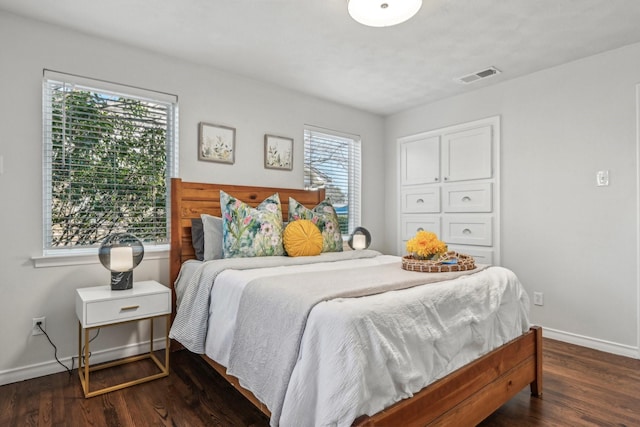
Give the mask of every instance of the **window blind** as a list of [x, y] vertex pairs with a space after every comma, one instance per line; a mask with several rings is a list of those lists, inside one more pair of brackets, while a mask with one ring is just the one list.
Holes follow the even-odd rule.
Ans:
[[44, 242], [45, 255], [51, 250], [98, 246], [107, 235], [116, 232], [128, 232], [134, 234], [147, 245], [168, 243], [169, 233], [169, 178], [176, 173], [177, 129], [177, 97], [151, 91], [45, 71], [43, 82]]
[[336, 209], [340, 222], [341, 231], [343, 235], [349, 234], [360, 225], [361, 215], [360, 201], [361, 197], [361, 139], [357, 136], [318, 128], [306, 127], [304, 131], [304, 164], [305, 188], [324, 188], [326, 194]]

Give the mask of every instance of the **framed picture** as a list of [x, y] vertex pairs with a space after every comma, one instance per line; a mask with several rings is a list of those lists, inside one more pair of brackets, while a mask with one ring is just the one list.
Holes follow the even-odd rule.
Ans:
[[293, 166], [293, 139], [285, 137], [271, 135], [265, 134], [264, 139], [264, 167], [271, 169], [292, 170]]
[[199, 160], [233, 164], [235, 159], [235, 128], [201, 122], [199, 125], [199, 133], [198, 156]]

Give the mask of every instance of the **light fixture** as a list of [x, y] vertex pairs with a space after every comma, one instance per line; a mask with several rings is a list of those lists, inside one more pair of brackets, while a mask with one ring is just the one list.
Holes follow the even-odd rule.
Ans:
[[367, 229], [361, 227], [357, 227], [349, 237], [348, 244], [351, 249], [358, 250], [362, 250], [368, 248], [371, 242], [371, 238], [370, 234]]
[[420, 9], [422, 5], [422, 0], [348, 0], [348, 10], [351, 17], [356, 21], [366, 26], [379, 27], [383, 27], [396, 25], [406, 21], [413, 17]]
[[99, 257], [100, 261], [104, 267], [111, 271], [111, 290], [122, 290], [131, 289], [133, 285], [133, 269], [142, 261], [144, 254], [144, 247], [141, 241], [133, 235], [128, 233], [115, 233], [104, 239], [99, 249]]

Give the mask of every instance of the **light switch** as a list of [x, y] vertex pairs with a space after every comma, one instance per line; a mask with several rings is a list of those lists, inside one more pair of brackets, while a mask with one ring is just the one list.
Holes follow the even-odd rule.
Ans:
[[608, 186], [609, 184], [609, 171], [607, 170], [602, 170], [597, 172], [597, 185], [600, 186]]

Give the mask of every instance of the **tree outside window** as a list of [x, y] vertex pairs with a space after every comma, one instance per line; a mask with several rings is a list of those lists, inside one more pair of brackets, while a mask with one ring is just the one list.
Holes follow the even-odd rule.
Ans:
[[108, 235], [115, 232], [130, 232], [147, 244], [168, 244], [168, 180], [173, 171], [175, 146], [174, 125], [177, 108], [175, 103], [149, 99], [87, 87], [70, 82], [45, 78], [44, 150], [45, 176], [45, 249], [73, 248], [97, 246]]
[[342, 235], [347, 235], [360, 225], [360, 200], [361, 186], [360, 182], [361, 143], [359, 137], [311, 127], [305, 129], [304, 136], [304, 171], [306, 188], [324, 188], [326, 196], [332, 203], [337, 212]]

